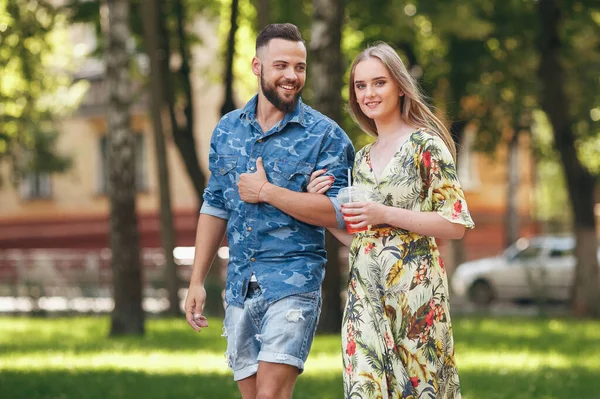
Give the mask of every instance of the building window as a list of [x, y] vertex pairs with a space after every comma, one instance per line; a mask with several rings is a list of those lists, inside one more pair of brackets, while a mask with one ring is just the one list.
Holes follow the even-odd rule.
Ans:
[[[134, 150], [135, 154], [135, 181], [137, 192], [147, 191], [147, 182], [145, 145], [144, 134], [139, 133], [134, 135], [135, 141], [135, 146]], [[98, 179], [99, 183], [98, 192], [102, 194], [108, 194], [108, 138], [106, 135], [101, 137], [99, 142], [100, 158], [99, 176]]]
[[20, 183], [20, 193], [22, 198], [27, 200], [38, 199], [47, 199], [52, 197], [51, 180], [50, 174], [43, 172], [30, 172], [24, 176]]
[[481, 183], [479, 174], [478, 163], [478, 155], [474, 149], [474, 147], [476, 136], [476, 131], [472, 128], [467, 128], [464, 132], [458, 151], [457, 158], [457, 171], [460, 182], [464, 190], [474, 190], [478, 189]]

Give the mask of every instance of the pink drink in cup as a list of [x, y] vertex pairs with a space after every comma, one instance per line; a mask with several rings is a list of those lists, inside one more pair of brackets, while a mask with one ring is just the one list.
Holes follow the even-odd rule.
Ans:
[[[365, 202], [370, 200], [370, 192], [367, 188], [359, 186], [350, 186], [341, 188], [338, 193], [337, 198], [340, 203], [341, 204], [353, 202]], [[360, 228], [353, 228], [350, 223], [347, 222], [346, 225], [348, 233], [353, 234], [360, 231], [364, 231], [368, 229], [367, 226]]]

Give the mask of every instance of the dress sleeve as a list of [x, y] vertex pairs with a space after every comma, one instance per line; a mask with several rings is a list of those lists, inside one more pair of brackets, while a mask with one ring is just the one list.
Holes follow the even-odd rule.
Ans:
[[474, 223], [469, 212], [464, 193], [460, 184], [452, 155], [441, 138], [437, 136], [433, 136], [425, 141], [419, 154], [419, 166], [421, 177], [423, 181], [422, 202], [422, 211], [434, 211], [449, 221], [463, 225], [468, 229], [474, 228]]

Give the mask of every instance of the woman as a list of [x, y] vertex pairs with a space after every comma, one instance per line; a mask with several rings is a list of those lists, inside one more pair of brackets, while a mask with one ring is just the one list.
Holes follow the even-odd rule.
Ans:
[[[460, 398], [459, 380], [455, 361], [451, 322], [449, 313], [447, 276], [434, 238], [461, 239], [466, 229], [474, 227], [455, 169], [455, 146], [447, 129], [425, 104], [417, 87], [397, 53], [387, 44], [379, 43], [363, 51], [353, 62], [350, 76], [349, 111], [356, 123], [377, 140], [357, 152], [353, 173], [354, 184], [371, 188], [376, 201], [342, 204], [346, 222], [356, 229], [369, 228], [352, 236], [338, 229], [334, 234], [350, 248], [349, 257], [350, 268], [348, 289], [342, 329], [345, 398]], [[330, 178], [317, 171], [311, 177], [308, 192], [325, 192], [331, 184]]]

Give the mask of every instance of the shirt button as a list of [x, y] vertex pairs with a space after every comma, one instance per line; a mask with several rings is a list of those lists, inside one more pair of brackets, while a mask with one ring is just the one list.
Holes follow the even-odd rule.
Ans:
[[254, 171], [255, 168], [254, 167], [250, 167], [250, 171]]
[[258, 139], [258, 141], [260, 144], [263, 140], [262, 139]]
[[250, 261], [255, 262], [256, 259], [254, 257], [250, 259], [252, 260]]
[[248, 227], [247, 231], [248, 229], [248, 231], [252, 231], [252, 227]]

